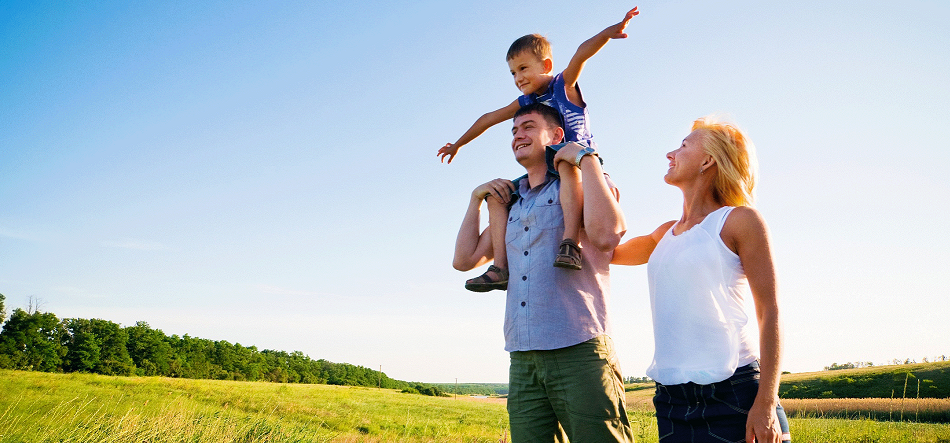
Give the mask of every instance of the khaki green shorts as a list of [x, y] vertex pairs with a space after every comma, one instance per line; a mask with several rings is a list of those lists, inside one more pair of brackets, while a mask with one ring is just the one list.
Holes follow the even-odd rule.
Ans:
[[533, 442], [554, 442], [568, 439], [572, 442], [633, 442], [633, 435], [626, 414], [622, 377], [611, 339], [606, 336], [600, 336], [577, 345], [555, 350], [511, 352], [508, 406], [512, 443]]

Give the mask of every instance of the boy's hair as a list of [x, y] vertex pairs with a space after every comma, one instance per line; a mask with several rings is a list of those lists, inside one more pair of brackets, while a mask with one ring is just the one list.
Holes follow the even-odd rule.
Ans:
[[509, 49], [506, 57], [506, 61], [510, 60], [524, 52], [529, 52], [534, 55], [540, 60], [548, 59], [552, 59], [552, 51], [550, 43], [545, 37], [538, 34], [530, 34], [519, 38], [512, 43]]
[[555, 108], [539, 103], [534, 103], [524, 106], [517, 110], [513, 118], [516, 119], [521, 116], [532, 113], [536, 113], [542, 116], [543, 119], [553, 126], [563, 128], [562, 118], [559, 112]]

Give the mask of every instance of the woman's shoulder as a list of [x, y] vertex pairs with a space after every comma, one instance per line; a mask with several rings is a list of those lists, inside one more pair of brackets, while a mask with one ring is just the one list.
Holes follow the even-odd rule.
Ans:
[[739, 244], [746, 241], [755, 240], [766, 238], [768, 229], [764, 219], [759, 211], [754, 208], [747, 206], [738, 206], [731, 210], [724, 223], [720, 235], [722, 240], [733, 252], [737, 252], [739, 248]]
[[727, 217], [724, 228], [730, 224], [736, 227], [742, 227], [760, 225], [764, 225], [764, 219], [759, 211], [752, 207], [748, 206], [737, 206], [732, 208]]

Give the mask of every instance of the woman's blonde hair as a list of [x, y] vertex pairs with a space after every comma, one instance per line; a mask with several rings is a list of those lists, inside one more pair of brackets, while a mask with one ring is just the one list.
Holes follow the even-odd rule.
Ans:
[[700, 131], [702, 145], [705, 153], [713, 157], [718, 167], [718, 173], [714, 183], [714, 197], [717, 202], [729, 206], [751, 206], [754, 199], [754, 189], [757, 172], [757, 164], [754, 145], [742, 131], [735, 125], [724, 121], [714, 116], [706, 116], [694, 121], [692, 131]]

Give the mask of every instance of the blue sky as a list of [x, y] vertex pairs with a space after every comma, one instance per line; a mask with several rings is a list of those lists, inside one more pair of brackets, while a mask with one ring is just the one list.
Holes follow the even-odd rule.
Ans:
[[[541, 32], [553, 42], [555, 69], [563, 69], [580, 42], [623, 17], [633, 4], [608, 1], [574, 11], [575, 2], [551, 1], [539, 6], [490, 0], [482, 2], [143, 2], [3, 2], [0, 6], [0, 288], [9, 310], [39, 299], [42, 309], [63, 317], [104, 318], [127, 326], [143, 320], [166, 333], [222, 340], [372, 367], [398, 379], [436, 382], [505, 382], [508, 370], [502, 335], [503, 293], [467, 293], [461, 284], [482, 270], [461, 274], [450, 267], [454, 239], [472, 188], [489, 179], [521, 175], [509, 151], [510, 125], [500, 124], [461, 150], [453, 165], [439, 164], [434, 152], [457, 137], [480, 115], [517, 97], [503, 57], [511, 40], [528, 33]], [[757, 206], [771, 226], [780, 278], [786, 345], [784, 370], [815, 371], [834, 362], [914, 359], [949, 354], [950, 236], [947, 124], [950, 120], [950, 38], [942, 19], [950, 14], [948, 2], [744, 2], [655, 1], [641, 3], [625, 40], [612, 41], [588, 63], [580, 81], [607, 170], [620, 188], [631, 237], [680, 216], [680, 191], [663, 183], [665, 153], [677, 147], [695, 117], [724, 112], [745, 128], [758, 148], [760, 171]], [[653, 352], [645, 268], [612, 269], [614, 334], [625, 375], [642, 376]]]

